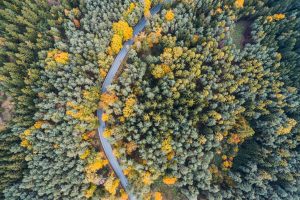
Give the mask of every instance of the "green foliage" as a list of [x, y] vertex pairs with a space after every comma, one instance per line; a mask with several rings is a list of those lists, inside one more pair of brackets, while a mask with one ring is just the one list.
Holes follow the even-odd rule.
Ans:
[[22, 177], [22, 170], [24, 167], [25, 162], [24, 161], [24, 157], [25, 155], [21, 148], [21, 147], [17, 146], [20, 141], [19, 137], [16, 135], [14, 135], [12, 131], [8, 129], [4, 130], [1, 130], [0, 135], [0, 173], [1, 177], [0, 186], [0, 198], [4, 198], [3, 190], [9, 186], [19, 181]]
[[[0, 183], [1, 199], [96, 199], [113, 198], [120, 199], [125, 195], [100, 148], [95, 130], [98, 126], [95, 112], [100, 106], [105, 112], [108, 120], [105, 135], [113, 145], [114, 152], [124, 170], [131, 188], [139, 200], [148, 197], [157, 191], [176, 196], [179, 191], [190, 200], [201, 196], [207, 199], [300, 199], [299, 130], [299, 77], [300, 33], [299, 2], [291, 0], [265, 0], [253, 1], [183, 0], [164, 3], [162, 11], [154, 16], [146, 16], [149, 21], [144, 31], [134, 38], [134, 43], [122, 65], [122, 69], [107, 93], [100, 94], [101, 85], [117, 53], [112, 50], [114, 34], [127, 35], [145, 13], [144, 4], [136, 0], [88, 0], [84, 1], [30, 0], [5, 0], [0, 2], [0, 87], [13, 101], [15, 106], [14, 117], [5, 130], [0, 132]], [[113, 24], [121, 21], [126, 30], [113, 31]], [[169, 16], [166, 21], [166, 14], [174, 14], [174, 19]], [[159, 1], [152, 1], [152, 8]], [[117, 43], [117, 49], [123, 44]]]
[[[106, 112], [111, 115], [110, 128], [114, 130], [111, 140], [122, 155], [121, 164], [140, 173], [141, 181], [135, 176], [129, 177], [137, 193], [145, 193], [150, 188], [138, 186], [143, 179], [145, 171], [150, 173], [154, 180], [168, 176], [178, 178], [176, 185], [191, 199], [201, 193], [210, 199], [267, 199], [271, 196], [275, 199], [294, 199], [299, 197], [297, 168], [297, 139], [296, 114], [299, 107], [299, 96], [294, 84], [285, 85], [290, 81], [281, 77], [281, 67], [288, 65], [294, 69], [296, 64], [287, 60], [285, 65], [279, 58], [280, 47], [274, 49], [274, 43], [269, 43], [274, 37], [270, 27], [277, 26], [275, 30], [287, 35], [286, 31], [281, 30], [281, 24], [297, 23], [286, 28], [293, 34], [299, 34], [296, 28], [300, 18], [291, 16], [296, 15], [295, 4], [287, 2], [291, 6], [272, 7], [271, 2], [264, 2], [264, 6], [255, 7], [257, 3], [248, 1], [241, 10], [234, 10], [225, 2], [204, 7], [212, 1], [203, 1], [197, 5], [182, 2], [171, 6], [176, 18], [170, 22], [163, 21], [166, 10], [150, 21], [150, 25], [145, 31], [145, 39], [141, 39], [135, 49], [130, 51], [124, 71], [110, 92], [117, 95], [118, 101]], [[251, 23], [251, 43], [247, 39], [243, 49], [233, 46], [232, 39], [236, 28], [246, 27], [244, 22]], [[158, 41], [151, 40], [151, 35], [158, 27], [162, 30]], [[268, 20], [268, 16], [272, 16], [278, 13], [285, 13], [284, 19]], [[137, 144], [135, 150], [128, 155], [127, 143]], [[129, 110], [127, 103], [131, 98], [136, 100]], [[202, 13], [199, 17], [187, 10], [195, 10], [195, 13]], [[294, 41], [294, 37], [284, 37]], [[296, 54], [295, 48], [290, 49]]]
[[[16, 104], [16, 116], [20, 117], [12, 122], [16, 134], [20, 137], [22, 141], [16, 141], [14, 145], [23, 146], [26, 154], [25, 158], [27, 167], [23, 172], [23, 179], [6, 188], [5, 193], [6, 199], [62, 199], [66, 198], [79, 199], [109, 197], [113, 192], [114, 185], [103, 184], [103, 180], [111, 180], [116, 186], [116, 196], [122, 195], [122, 191], [108, 165], [102, 153], [99, 153], [99, 145], [95, 136], [95, 130], [97, 126], [97, 120], [94, 114], [97, 108], [100, 98], [98, 90], [104, 77], [99, 78], [99, 73], [107, 73], [113, 58], [105, 53], [109, 44], [112, 33], [112, 22], [117, 22], [129, 5], [130, 1], [113, 1], [98, 1], [77, 2], [58, 1], [52, 0], [39, 3], [35, 1], [16, 2], [8, 5], [13, 6], [20, 6], [15, 15], [20, 14], [19, 18], [25, 18], [23, 22], [19, 31], [22, 36], [27, 34], [26, 30], [30, 28], [31, 37], [25, 38], [24, 44], [29, 44], [33, 47], [24, 53], [24, 57], [29, 58], [19, 65], [15, 59], [10, 60], [9, 56], [17, 56], [16, 52], [23, 43], [10, 36], [13, 35], [4, 29], [9, 26], [9, 19], [15, 23], [20, 23], [3, 16], [4, 25], [3, 30], [5, 41], [2, 52], [7, 60], [3, 61], [1, 74], [3, 78], [2, 86], [13, 97]], [[139, 8], [129, 15], [137, 17], [128, 19], [128, 23], [132, 24], [140, 17], [142, 8], [139, 2]], [[9, 15], [12, 9], [3, 10], [3, 15]], [[116, 8], [114, 13], [106, 9], [106, 7]], [[32, 19], [27, 19], [29, 11], [33, 15]], [[32, 9], [36, 9], [39, 15], [33, 12]], [[11, 48], [10, 44], [16, 45]], [[17, 80], [18, 84], [14, 84]]]
[[10, 121], [12, 116], [13, 110], [13, 106], [10, 98], [3, 94], [0, 94], [0, 107], [1, 111], [0, 116], [0, 174], [1, 178], [0, 183], [0, 198], [4, 198], [4, 189], [13, 184], [19, 181], [22, 177], [22, 170], [25, 164], [24, 159], [24, 154], [18, 144], [20, 140], [16, 134], [15, 136], [13, 132], [6, 127], [10, 127]]

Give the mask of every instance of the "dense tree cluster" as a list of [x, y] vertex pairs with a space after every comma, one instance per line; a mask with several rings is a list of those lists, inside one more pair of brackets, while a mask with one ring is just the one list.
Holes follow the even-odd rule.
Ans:
[[[103, 135], [109, 140], [130, 184], [130, 189], [138, 199], [151, 199], [159, 200], [165, 198], [158, 186], [162, 184], [178, 189], [189, 199], [196, 199], [200, 196], [206, 199], [300, 199], [299, 113], [300, 104], [299, 87], [300, 30], [299, 2], [292, 0], [177, 0], [163, 2], [158, 0], [91, 0], [81, 1], [51, 0], [2, 0], [0, 4], [0, 89], [15, 102], [12, 119], [0, 130], [0, 199], [129, 199], [101, 149], [96, 130], [99, 125], [95, 113], [98, 108], [103, 109], [105, 113], [101, 118], [108, 124]], [[133, 37], [134, 42], [121, 66], [116, 79], [106, 92], [101, 94], [101, 86], [114, 60], [124, 43]], [[148, 21], [145, 30], [134, 38], [134, 27], [144, 16]], [[150, 9], [159, 3], [164, 4], [158, 15], [151, 16]]]
[[3, 189], [3, 184], [7, 186], [12, 183], [17, 186], [17, 182], [22, 176], [22, 171], [25, 165], [24, 149], [20, 147], [20, 133], [33, 122], [32, 118], [35, 110], [34, 101], [36, 95], [32, 89], [29, 76], [31, 72], [38, 69], [37, 62], [37, 55], [40, 50], [49, 48], [53, 42], [50, 38], [51, 34], [49, 30], [56, 27], [54, 19], [57, 12], [56, 8], [53, 9], [53, 14], [49, 12], [49, 6], [46, 2], [42, 2], [38, 5], [33, 1], [1, 1], [0, 19], [1, 23], [0, 34], [0, 57], [1, 73], [0, 77], [1, 83], [1, 91], [4, 91], [6, 95], [12, 97], [15, 104], [14, 115], [7, 127], [1, 131], [1, 178], [1, 194]]
[[4, 93], [0, 93], [0, 111], [1, 109], [0, 118], [0, 173], [1, 177], [0, 184], [0, 198], [3, 198], [4, 194], [3, 195], [2, 191], [11, 184], [17, 182], [22, 176], [22, 170], [24, 163], [24, 155], [19, 145], [20, 140], [17, 134], [10, 130], [11, 124], [8, 123], [11, 119], [11, 113], [13, 113], [13, 106], [10, 98], [8, 98]]
[[[195, 2], [183, 1], [169, 5], [158, 15], [153, 17], [143, 35], [138, 36], [134, 48], [130, 52], [122, 74], [111, 88], [110, 93], [116, 96], [118, 100], [107, 111], [110, 116], [111, 141], [122, 155], [120, 160], [130, 171], [128, 175], [136, 189], [142, 180], [146, 185], [140, 192], [144, 194], [150, 191], [150, 185], [159, 179], [172, 178], [167, 184], [176, 184], [190, 198], [195, 198], [200, 194], [210, 199], [233, 199], [295, 199], [299, 198], [298, 153], [299, 134], [297, 113], [299, 109], [298, 81], [296, 81], [299, 55], [299, 20], [297, 3], [272, 1], [250, 2], [238, 1], [234, 2], [202, 1]], [[232, 36], [236, 25], [241, 19], [249, 22], [248, 33], [251, 38], [244, 42], [241, 49], [234, 45]]]

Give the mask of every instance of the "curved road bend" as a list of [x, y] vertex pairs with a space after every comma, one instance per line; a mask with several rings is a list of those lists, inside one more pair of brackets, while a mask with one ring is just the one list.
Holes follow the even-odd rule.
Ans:
[[[104, 138], [103, 133], [105, 129], [105, 123], [102, 119], [103, 110], [99, 109], [98, 111], [97, 109], [97, 115], [100, 125], [98, 128], [98, 132], [101, 144], [105, 154], [108, 160], [116, 175], [119, 179], [123, 188], [125, 189], [129, 196], [129, 200], [136, 200], [136, 199], [133, 194], [132, 195], [130, 191], [128, 191], [128, 181], [123, 172], [117, 159], [113, 154], [113, 151], [111, 146], [107, 139]], [[129, 51], [134, 42], [134, 37], [138, 35], [145, 27], [147, 22], [147, 18], [143, 17], [134, 28], [134, 30], [133, 37], [128, 41], [123, 44], [123, 47], [118, 54], [115, 59], [103, 83], [101, 90], [102, 93], [105, 93], [107, 91], [107, 87], [111, 85], [116, 74], [118, 70]], [[162, 6], [162, 4], [158, 4], [150, 10], [152, 16], [156, 14], [161, 10]]]

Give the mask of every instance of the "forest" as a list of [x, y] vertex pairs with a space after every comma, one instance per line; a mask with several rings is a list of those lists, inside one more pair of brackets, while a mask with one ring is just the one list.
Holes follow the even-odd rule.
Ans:
[[9, 200], [226, 200], [300, 200], [300, 0], [0, 0], [0, 199]]

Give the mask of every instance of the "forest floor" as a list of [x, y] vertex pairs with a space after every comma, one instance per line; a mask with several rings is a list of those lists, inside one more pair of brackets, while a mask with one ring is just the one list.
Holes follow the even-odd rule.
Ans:
[[0, 93], [0, 131], [5, 129], [6, 125], [6, 121], [7, 123], [11, 117], [11, 113], [13, 108], [13, 105], [10, 98], [6, 97], [3, 93]]
[[164, 200], [188, 200], [188, 198], [181, 193], [177, 188], [163, 184], [164, 183], [158, 183], [156, 184], [155, 184], [153, 189], [151, 190], [153, 191], [157, 191], [162, 193], [163, 197]]
[[243, 48], [246, 44], [251, 42], [251, 22], [246, 20], [242, 20], [238, 22], [237, 22], [235, 27], [233, 31], [231, 37], [232, 35], [233, 42], [236, 46], [239, 49], [243, 49]]

